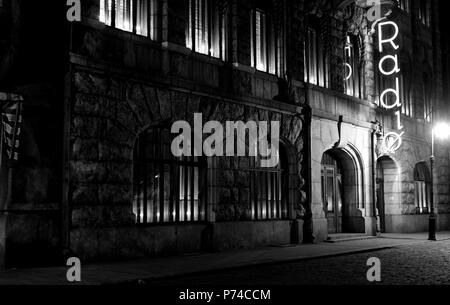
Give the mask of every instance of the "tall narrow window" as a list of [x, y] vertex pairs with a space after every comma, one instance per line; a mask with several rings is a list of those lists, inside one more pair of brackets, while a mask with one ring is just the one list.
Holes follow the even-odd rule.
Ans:
[[133, 1], [131, 0], [116, 0], [115, 2], [116, 6], [115, 23], [116, 28], [131, 32], [133, 28]]
[[427, 6], [427, 1], [425, 0], [420, 0], [419, 7], [419, 18], [423, 24], [429, 26], [430, 24], [430, 17]]
[[227, 27], [228, 17], [228, 7], [224, 0], [188, 0], [187, 14], [188, 24], [186, 30], [186, 46], [196, 52], [208, 55], [225, 60], [226, 56]]
[[430, 173], [427, 166], [425, 162], [421, 162], [416, 165], [414, 170], [415, 188], [415, 205], [417, 210], [421, 213], [425, 213], [429, 212], [428, 207], [429, 207], [430, 199], [431, 184]]
[[206, 186], [205, 165], [203, 160], [197, 157], [190, 157], [174, 158], [171, 152], [171, 135], [168, 129], [160, 127], [156, 127], [147, 130], [139, 136], [134, 148], [133, 171], [133, 210], [138, 224], [204, 221], [206, 217], [205, 194]]
[[423, 75], [422, 87], [421, 88], [422, 92], [421, 92], [423, 103], [424, 115], [424, 119], [428, 122], [432, 122], [434, 117], [434, 113], [433, 104], [432, 100], [431, 93], [430, 83], [428, 75], [425, 73]]
[[99, 20], [107, 25], [112, 25], [112, 16], [113, 4], [113, 0], [100, 0], [100, 13]]
[[[283, 16], [278, 7], [278, 1], [275, 1], [271, 4], [264, 3], [263, 8], [258, 7], [251, 11], [251, 65], [258, 70], [277, 75], [281, 77], [284, 76], [285, 63], [284, 48], [284, 29], [282, 25], [283, 21]], [[271, 10], [271, 13], [267, 13]]]
[[268, 47], [267, 43], [266, 24], [266, 17], [265, 13], [256, 9], [254, 17], [255, 20], [254, 25], [254, 39], [252, 40], [255, 44], [253, 48], [254, 49], [252, 62], [257, 69], [263, 71], [267, 71], [268, 64], [266, 54], [267, 56], [267, 51]]
[[409, 13], [410, 11], [410, 0], [399, 0], [399, 5], [400, 9], [401, 9], [406, 12]]
[[406, 65], [402, 65], [401, 72], [399, 76], [400, 96], [401, 101], [402, 105], [401, 110], [402, 110], [402, 114], [405, 115], [409, 117], [413, 117], [414, 115], [414, 111], [413, 104], [411, 98], [411, 90], [410, 71], [409, 67]]
[[327, 55], [325, 48], [325, 44], [320, 33], [320, 27], [318, 22], [319, 21], [315, 20], [310, 22], [310, 26], [308, 27], [306, 40], [305, 44], [305, 82], [324, 87], [329, 87], [329, 58]]
[[135, 33], [139, 35], [150, 37], [152, 39], [156, 39], [157, 21], [157, 0], [100, 0], [100, 11], [99, 20], [107, 25], [126, 31]]
[[357, 37], [352, 35], [347, 35], [346, 42], [344, 52], [344, 56], [345, 60], [344, 65], [344, 89], [346, 94], [352, 96], [359, 98], [364, 98], [364, 81], [362, 64], [360, 56], [360, 44]]

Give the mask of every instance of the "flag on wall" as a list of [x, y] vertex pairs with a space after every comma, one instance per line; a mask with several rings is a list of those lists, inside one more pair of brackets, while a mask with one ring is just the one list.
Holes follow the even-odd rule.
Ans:
[[2, 103], [2, 108], [1, 119], [2, 123], [1, 128], [1, 146], [5, 145], [6, 149], [7, 155], [10, 161], [18, 161], [18, 153], [20, 142], [20, 137], [22, 125], [22, 103], [23, 99], [20, 95], [5, 93], [0, 93], [0, 100]]

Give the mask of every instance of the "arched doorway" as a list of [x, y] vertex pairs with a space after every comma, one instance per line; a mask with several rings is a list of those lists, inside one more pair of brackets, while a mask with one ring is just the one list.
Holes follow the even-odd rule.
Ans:
[[362, 163], [358, 152], [348, 145], [348, 149], [333, 149], [325, 152], [322, 157], [321, 180], [321, 186], [323, 206], [327, 221], [328, 230], [328, 234], [345, 233], [366, 233], [365, 220], [362, 211], [364, 208], [364, 198], [363, 189], [364, 183], [362, 167]]
[[400, 185], [399, 184], [399, 172], [396, 163], [390, 157], [384, 156], [379, 158], [377, 162], [376, 194], [376, 207], [378, 222], [378, 229], [382, 234], [391, 231], [390, 226], [387, 222], [386, 215], [392, 215], [396, 214], [396, 210], [399, 206]]
[[328, 225], [328, 234], [337, 233], [342, 233], [343, 229], [342, 186], [342, 169], [338, 160], [334, 158], [332, 154], [328, 152], [325, 152], [322, 158], [321, 180], [322, 192], [322, 197]]

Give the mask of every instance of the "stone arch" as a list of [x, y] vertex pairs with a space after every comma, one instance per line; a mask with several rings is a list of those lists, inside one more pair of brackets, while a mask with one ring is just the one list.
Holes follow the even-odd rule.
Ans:
[[390, 156], [384, 155], [377, 159], [377, 175], [376, 184], [377, 199], [376, 206], [379, 224], [379, 230], [382, 232], [394, 232], [392, 217], [395, 215], [400, 215], [402, 211], [401, 200], [401, 177], [400, 168], [397, 161]]
[[342, 177], [342, 193], [344, 194], [342, 197], [342, 231], [346, 233], [365, 233], [365, 220], [360, 209], [364, 207], [364, 194], [363, 189], [364, 185], [363, 176], [363, 168], [362, 159], [356, 148], [351, 145], [347, 145], [344, 149], [333, 148], [324, 152], [329, 154], [339, 163]]

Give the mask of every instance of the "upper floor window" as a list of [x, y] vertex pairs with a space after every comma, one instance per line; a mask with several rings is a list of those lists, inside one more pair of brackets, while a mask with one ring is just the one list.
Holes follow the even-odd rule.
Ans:
[[225, 1], [221, 0], [189, 0], [188, 3], [187, 14], [186, 47], [196, 52], [208, 55], [225, 60], [226, 58], [227, 33], [228, 15], [228, 7]]
[[171, 152], [171, 135], [169, 129], [161, 127], [155, 127], [147, 130], [139, 136], [134, 148], [133, 159], [133, 210], [138, 224], [205, 221], [206, 217], [205, 195], [206, 175], [204, 160], [198, 157], [189, 157], [175, 158]]
[[152, 39], [156, 39], [157, 19], [157, 0], [100, 0], [100, 11], [99, 20], [107, 25], [109, 25], [122, 30], [135, 33], [139, 35], [150, 37]]
[[430, 26], [430, 16], [429, 11], [427, 6], [428, 4], [426, 0], [420, 0], [419, 7], [419, 18], [421, 22], [425, 25]]
[[275, 0], [269, 3], [263, 3], [263, 5], [252, 10], [251, 15], [251, 65], [258, 70], [278, 75], [280, 77], [284, 76], [285, 66], [284, 32], [282, 24], [283, 17], [279, 10], [275, 9], [279, 6], [277, 4], [279, 0]]
[[305, 44], [305, 82], [324, 87], [329, 87], [329, 64], [330, 66], [329, 58], [326, 52], [324, 40], [322, 36], [320, 31], [320, 27], [317, 22], [312, 21], [309, 25]]
[[358, 98], [364, 98], [364, 78], [363, 71], [364, 71], [360, 54], [360, 43], [357, 36], [351, 35], [347, 35], [344, 53], [345, 62], [344, 63], [344, 89], [346, 94]]
[[432, 122], [434, 117], [434, 111], [431, 93], [431, 84], [427, 73], [424, 73], [423, 76], [421, 87], [421, 93], [423, 102], [424, 116], [425, 121], [430, 122]]
[[399, 5], [400, 9], [401, 9], [406, 12], [409, 13], [410, 11], [410, 4], [411, 6], [410, 0], [399, 0]]
[[411, 97], [411, 77], [410, 79], [411, 72], [409, 68], [410, 67], [405, 64], [403, 64], [401, 68], [401, 72], [399, 76], [400, 97], [402, 105], [401, 110], [403, 115], [410, 116], [408, 117], [413, 117], [414, 115], [414, 106]]

